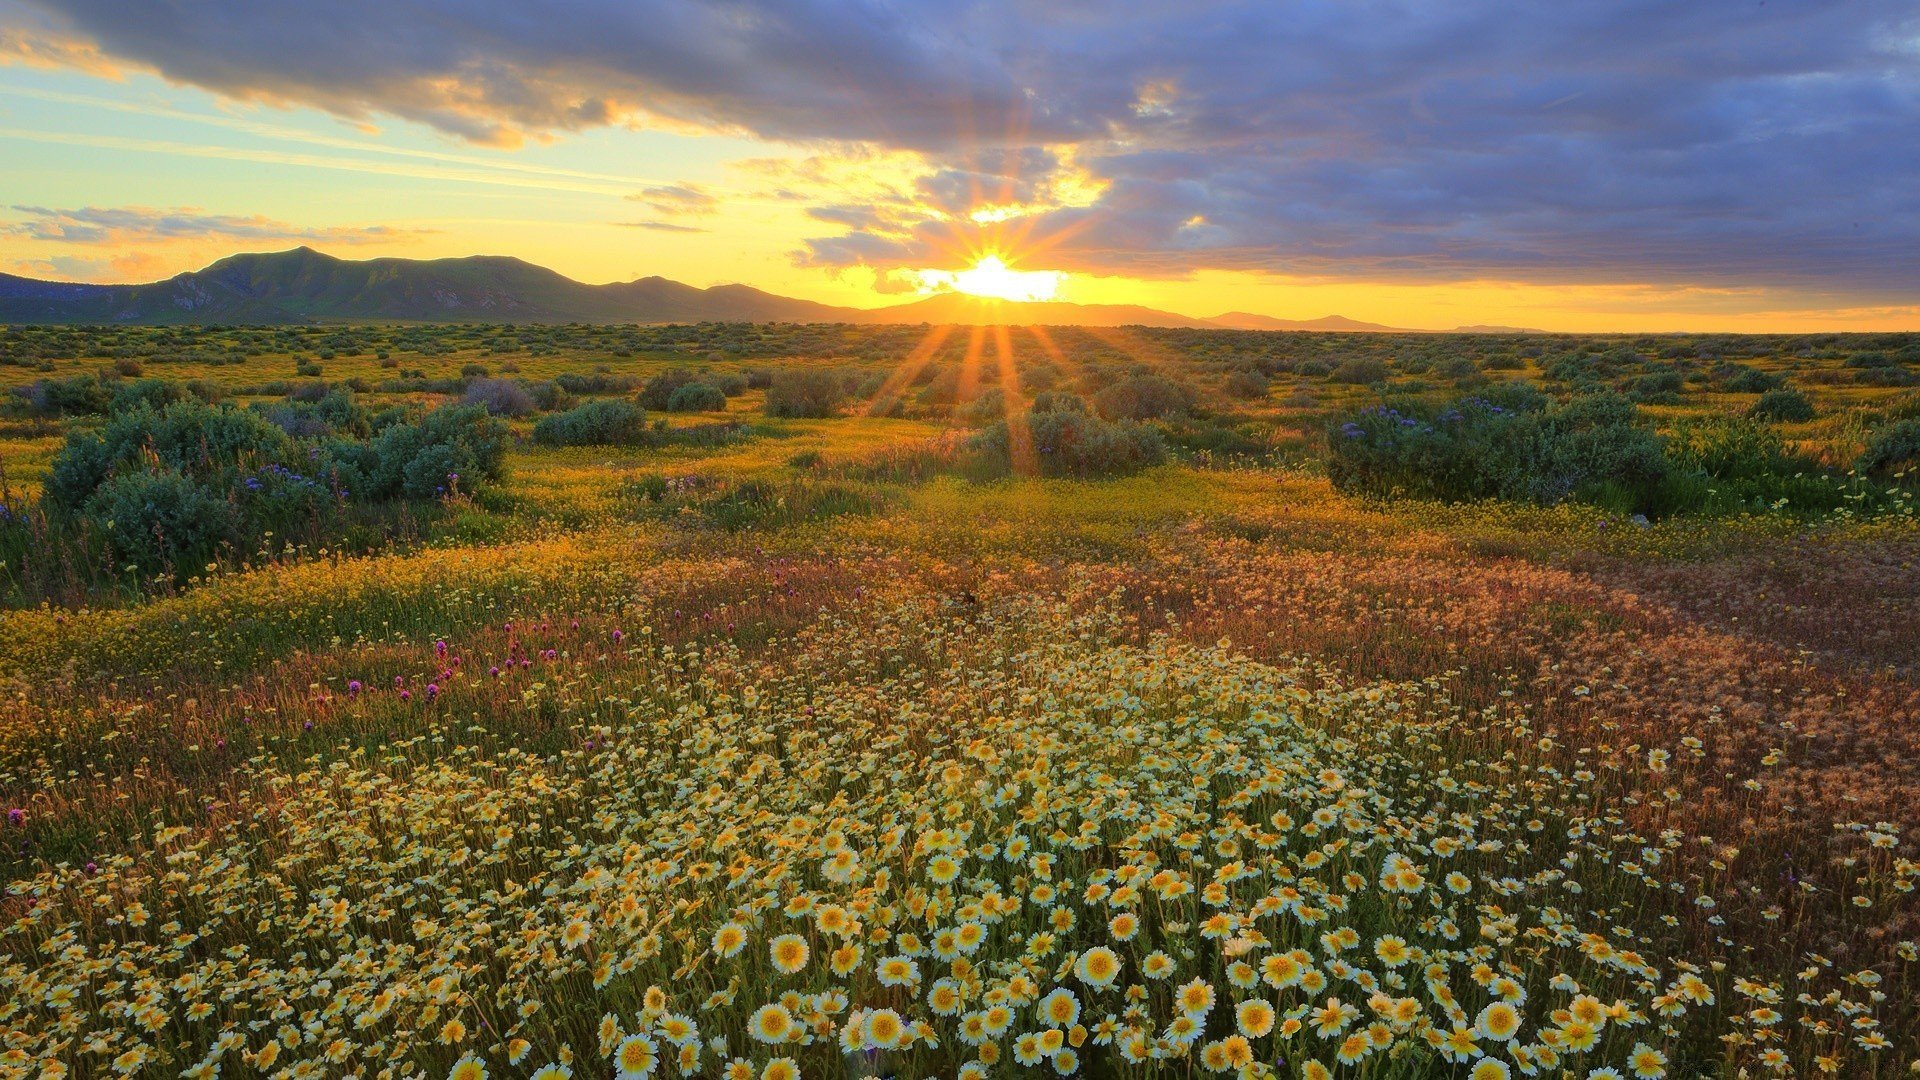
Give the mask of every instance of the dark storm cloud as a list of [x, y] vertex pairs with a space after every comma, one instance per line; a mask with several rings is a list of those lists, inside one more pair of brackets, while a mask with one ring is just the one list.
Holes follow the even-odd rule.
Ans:
[[786, 140], [864, 143], [926, 152], [935, 166], [914, 194], [927, 221], [861, 223], [846, 209], [827, 219], [849, 231], [807, 243], [804, 262], [901, 266], [951, 249], [954, 227], [930, 220], [981, 203], [1045, 200], [1068, 150], [1074, 167], [1109, 186], [1095, 202], [1018, 223], [1028, 242], [1048, 245], [1030, 264], [1152, 276], [1225, 266], [1344, 277], [1427, 279], [1468, 277], [1830, 287], [1911, 300], [1920, 279], [1920, 12], [1907, 0], [1640, 0], [1563, 4], [1366, 2], [950, 3], [586, 0], [531, 5], [484, 0], [306, 4], [205, 0], [189, 5], [129, 5], [113, 0], [32, 0], [78, 41], [185, 81], [240, 96], [314, 104], [347, 115], [395, 114], [471, 139], [500, 141], [648, 115]]

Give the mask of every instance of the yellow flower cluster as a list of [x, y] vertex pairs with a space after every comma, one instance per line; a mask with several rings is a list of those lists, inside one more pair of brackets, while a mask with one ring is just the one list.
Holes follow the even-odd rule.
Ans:
[[[718, 644], [676, 646], [640, 627], [572, 684], [556, 673], [517, 699], [553, 736], [542, 748], [467, 737], [457, 716], [410, 736], [283, 765], [264, 757], [218, 816], [146, 832], [146, 842], [93, 868], [56, 867], [12, 886], [0, 939], [0, 1078], [76, 1075], [573, 1076], [1113, 1075], [1619, 1077], [1892, 1073], [1882, 1021], [1912, 984], [1910, 969], [1845, 971], [1812, 956], [1796, 982], [1749, 968], [1740, 948], [1715, 944], [1713, 896], [1682, 874], [1682, 833], [1643, 834], [1619, 805], [1624, 786], [1658, 787], [1669, 763], [1643, 754], [1604, 776], [1500, 712], [1456, 706], [1441, 680], [1351, 683], [1327, 668], [1133, 634], [1120, 605], [1085, 589], [1065, 600], [877, 601], [824, 616], [771, 654]], [[1871, 896], [1905, 897], [1918, 876], [1892, 824], [1835, 833]]]

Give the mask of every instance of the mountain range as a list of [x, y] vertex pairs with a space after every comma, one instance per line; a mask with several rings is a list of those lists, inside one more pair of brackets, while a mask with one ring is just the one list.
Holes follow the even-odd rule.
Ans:
[[[316, 322], [679, 323], [704, 321], [983, 324], [1170, 327], [1365, 332], [1420, 332], [1333, 316], [1312, 320], [1287, 320], [1236, 311], [1206, 320], [1140, 306], [1001, 301], [945, 292], [876, 310], [844, 307], [781, 296], [740, 284], [699, 288], [656, 276], [593, 286], [513, 257], [483, 256], [430, 260], [388, 258], [353, 262], [302, 247], [282, 252], [238, 254], [163, 281], [144, 284], [96, 284], [50, 281], [0, 274], [0, 323], [175, 325], [312, 323]], [[1462, 333], [1524, 332], [1515, 327], [1460, 327]]]

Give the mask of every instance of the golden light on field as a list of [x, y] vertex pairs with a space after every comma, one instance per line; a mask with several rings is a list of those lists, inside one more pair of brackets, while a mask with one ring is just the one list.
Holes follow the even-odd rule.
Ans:
[[918, 270], [919, 291], [923, 293], [954, 291], [978, 297], [1019, 302], [1053, 300], [1066, 276], [1064, 272], [1051, 270], [1027, 271], [1013, 269], [997, 253], [987, 253], [977, 259], [971, 267], [958, 271]]

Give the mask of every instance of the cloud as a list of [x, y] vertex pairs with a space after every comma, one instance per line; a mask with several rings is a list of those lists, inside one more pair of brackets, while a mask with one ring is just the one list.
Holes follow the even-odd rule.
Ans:
[[165, 209], [130, 207], [59, 209], [17, 204], [10, 209], [23, 216], [18, 220], [0, 223], [0, 235], [61, 244], [118, 246], [197, 240], [294, 242], [339, 245], [389, 243], [420, 236], [426, 231], [381, 225], [350, 227], [303, 227], [262, 217], [210, 214], [188, 207]]
[[[85, 41], [50, 32], [42, 19], [25, 19], [20, 25], [0, 25], [0, 65], [16, 63], [38, 68], [71, 68], [109, 79], [120, 79], [122, 74], [118, 67], [105, 58], [97, 46]], [[8, 10], [0, 6], [0, 16]]]
[[704, 233], [710, 231], [703, 228], [670, 222], [649, 220], [615, 222], [619, 227], [678, 233]]
[[652, 186], [627, 198], [643, 203], [661, 213], [671, 215], [681, 214], [702, 215], [712, 213], [720, 207], [720, 198], [696, 185], [686, 184]]
[[[311, 105], [348, 117], [401, 116], [475, 142], [508, 143], [611, 124], [670, 124], [826, 148], [819, 156], [908, 154], [920, 163], [914, 177], [865, 187], [788, 183], [836, 233], [806, 240], [798, 260], [822, 266], [925, 267], [968, 247], [1022, 244], [1027, 265], [1153, 277], [1213, 267], [1346, 279], [1666, 283], [1821, 289], [1908, 299], [1920, 285], [1920, 15], [1909, 0], [1596, 0], [1592, 3], [1516, 5], [1490, 0], [1144, 0], [1116, 7], [1071, 0], [979, 0], [965, 4], [876, 0], [567, 0], [538, 8], [497, 0], [300, 5], [218, 0], [132, 6], [117, 0], [0, 0], [32, 4], [38, 57], [69, 55], [150, 70], [242, 100]], [[981, 204], [1005, 208], [1002, 221], [969, 221]]]

